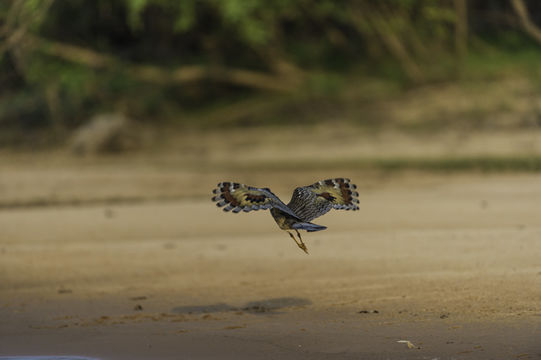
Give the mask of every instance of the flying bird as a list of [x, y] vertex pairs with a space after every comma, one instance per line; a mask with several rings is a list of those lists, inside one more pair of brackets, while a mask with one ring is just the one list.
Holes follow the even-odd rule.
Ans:
[[[218, 207], [224, 207], [223, 210], [227, 212], [239, 213], [241, 211], [248, 212], [253, 210], [270, 209], [271, 214], [281, 230], [287, 231], [289, 235], [304, 252], [308, 253], [307, 247], [303, 241], [298, 230], [304, 230], [311, 232], [326, 230], [325, 226], [314, 224], [309, 221], [325, 214], [332, 209], [358, 210], [358, 192], [354, 191], [357, 187], [345, 178], [336, 178], [319, 181], [311, 185], [296, 188], [289, 203], [285, 204], [268, 188], [258, 188], [234, 182], [220, 182], [213, 191], [215, 195], [212, 199]], [[296, 232], [298, 240], [290, 230]]]

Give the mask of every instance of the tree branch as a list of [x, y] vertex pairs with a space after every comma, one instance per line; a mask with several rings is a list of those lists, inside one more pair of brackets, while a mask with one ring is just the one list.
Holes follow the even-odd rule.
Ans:
[[80, 64], [97, 69], [119, 67], [136, 79], [147, 82], [161, 84], [169, 84], [173, 83], [182, 84], [210, 79], [216, 81], [265, 90], [284, 92], [294, 91], [301, 84], [302, 78], [298, 76], [278, 76], [250, 70], [225, 68], [216, 68], [196, 65], [185, 66], [170, 70], [154, 65], [129, 64], [111, 55], [97, 52], [86, 48], [40, 38], [27, 36], [26, 44], [33, 48], [37, 49], [48, 55], [60, 58], [67, 61]]
[[541, 29], [532, 22], [529, 15], [527, 8], [523, 0], [511, 0], [511, 4], [513, 8], [519, 19], [521, 26], [525, 32], [534, 38], [537, 42], [541, 43]]

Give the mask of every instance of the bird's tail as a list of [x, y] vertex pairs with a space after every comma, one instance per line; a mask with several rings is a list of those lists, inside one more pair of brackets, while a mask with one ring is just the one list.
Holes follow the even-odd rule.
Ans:
[[315, 224], [308, 222], [297, 222], [299, 223], [294, 223], [292, 226], [293, 229], [302, 230], [300, 229], [305, 230], [308, 232], [312, 232], [319, 231], [327, 229], [327, 228], [328, 227]]

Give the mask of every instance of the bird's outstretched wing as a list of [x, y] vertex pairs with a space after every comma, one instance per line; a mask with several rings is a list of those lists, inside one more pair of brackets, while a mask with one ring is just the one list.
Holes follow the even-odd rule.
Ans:
[[357, 198], [356, 185], [352, 184], [349, 179], [343, 178], [329, 179], [323, 180], [308, 186], [296, 188], [293, 193], [292, 199], [287, 206], [300, 218], [304, 221], [310, 221], [326, 213], [332, 209], [357, 210], [360, 208], [356, 205], [360, 202]]
[[230, 182], [220, 182], [213, 191], [215, 195], [212, 199], [218, 207], [224, 206], [224, 211], [231, 211], [235, 213], [242, 211], [248, 212], [253, 210], [277, 208], [294, 217], [298, 218], [293, 211], [286, 206], [282, 201], [267, 188], [257, 188], [238, 183]]

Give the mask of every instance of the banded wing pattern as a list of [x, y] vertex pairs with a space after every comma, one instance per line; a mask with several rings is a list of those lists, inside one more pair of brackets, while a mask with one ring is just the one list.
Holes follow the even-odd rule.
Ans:
[[354, 210], [358, 210], [358, 192], [355, 191], [356, 185], [352, 184], [348, 178], [336, 178], [332, 179], [323, 180], [308, 186], [296, 188], [290, 202], [287, 206], [300, 218], [304, 221], [309, 221], [323, 215], [332, 209]]
[[223, 207], [224, 212], [231, 211], [235, 213], [242, 211], [246, 212], [264, 209], [277, 208], [296, 218], [297, 217], [282, 201], [267, 188], [256, 188], [243, 184], [231, 182], [220, 182], [213, 191], [215, 195], [212, 199], [218, 207]]

